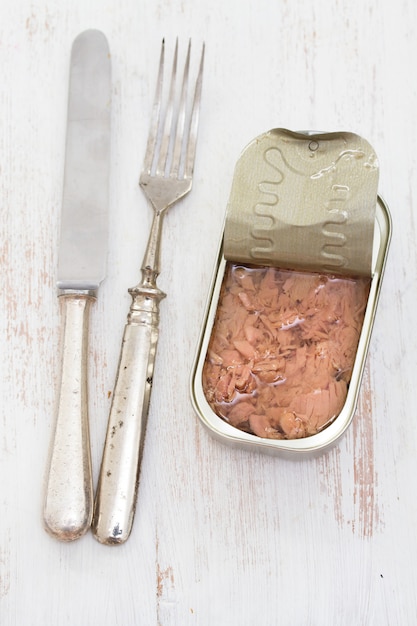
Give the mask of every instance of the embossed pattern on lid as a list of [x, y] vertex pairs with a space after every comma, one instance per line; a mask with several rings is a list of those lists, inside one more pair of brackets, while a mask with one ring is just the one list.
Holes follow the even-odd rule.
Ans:
[[274, 129], [258, 137], [248, 145], [237, 162], [227, 209], [224, 242], [224, 255], [228, 260], [257, 264], [267, 264], [285, 268], [354, 275], [371, 276], [372, 254], [379, 171], [375, 152], [367, 141], [354, 133], [296, 133], [281, 129]]

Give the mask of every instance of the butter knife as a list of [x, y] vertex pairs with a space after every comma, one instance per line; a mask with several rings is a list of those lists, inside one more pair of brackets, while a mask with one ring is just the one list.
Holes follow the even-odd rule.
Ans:
[[110, 106], [111, 74], [109, 48], [105, 36], [98, 30], [86, 30], [75, 39], [71, 53], [65, 160], [57, 286], [63, 321], [62, 368], [55, 431], [52, 439], [44, 505], [44, 525], [48, 533], [60, 540], [71, 541], [83, 535], [91, 525], [93, 506], [93, 493], [89, 429], [87, 376], [89, 313], [91, 304], [96, 299], [99, 286], [105, 276], [108, 241], [108, 204], [110, 161]]

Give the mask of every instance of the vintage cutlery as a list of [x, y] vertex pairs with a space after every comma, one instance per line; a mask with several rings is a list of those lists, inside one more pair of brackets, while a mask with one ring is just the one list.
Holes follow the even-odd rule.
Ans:
[[65, 164], [57, 285], [64, 325], [62, 370], [55, 432], [52, 442], [44, 508], [44, 522], [46, 530], [56, 538], [66, 541], [77, 539], [90, 527], [93, 507], [93, 495], [89, 433], [87, 385], [87, 365], [89, 309], [96, 297], [98, 288], [105, 275], [108, 238], [108, 194], [110, 163], [110, 60], [108, 44], [104, 35], [96, 30], [87, 30], [74, 40], [71, 55]]
[[118, 371], [110, 413], [96, 498], [92, 528], [97, 540], [107, 544], [119, 544], [125, 542], [130, 535], [136, 504], [139, 475], [158, 336], [159, 302], [165, 295], [157, 286], [156, 281], [160, 271], [160, 248], [162, 223], [168, 208], [191, 190], [201, 95], [204, 54], [203, 46], [192, 106], [187, 108], [187, 93], [190, 63], [190, 44], [187, 53], [179, 102], [176, 107], [175, 91], [177, 68], [178, 42], [175, 50], [168, 102], [161, 116], [164, 64], [164, 45], [163, 41], [152, 118], [140, 185], [154, 209], [153, 222], [141, 269], [142, 278], [138, 285], [129, 290], [132, 301], [124, 332]]

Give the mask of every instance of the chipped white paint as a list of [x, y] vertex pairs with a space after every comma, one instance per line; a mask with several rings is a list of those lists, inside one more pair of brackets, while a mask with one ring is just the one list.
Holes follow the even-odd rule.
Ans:
[[[0, 621], [3, 626], [123, 625], [204, 626], [298, 625], [303, 626], [401, 626], [417, 622], [417, 487], [417, 400], [415, 377], [417, 338], [415, 331], [417, 246], [414, 187], [417, 179], [416, 3], [366, 0], [275, 0], [210, 0], [102, 1], [5, 0], [0, 6], [0, 209], [0, 326], [2, 353], [0, 364], [1, 423], [0, 432]], [[358, 409], [351, 428], [335, 448], [315, 460], [293, 462], [224, 447], [210, 438], [197, 422], [189, 401], [188, 382], [235, 162], [249, 140], [271, 128], [353, 131], [369, 140], [380, 159], [380, 190], [393, 213], [394, 235]], [[78, 32], [93, 27], [105, 31], [111, 48], [113, 92], [111, 202], [111, 236], [108, 275], [90, 319], [90, 417], [93, 472], [96, 485], [125, 317], [149, 230], [150, 213], [137, 184], [143, 159], [162, 36], [172, 48], [177, 34], [184, 46], [190, 35], [197, 46], [206, 41], [206, 64], [194, 189], [166, 219], [160, 288], [169, 295], [161, 304], [161, 328], [135, 524], [127, 544], [111, 548], [100, 544], [89, 534], [68, 546], [51, 539], [42, 528], [43, 484], [57, 398], [60, 313], [55, 288], [63, 165], [69, 50]]]

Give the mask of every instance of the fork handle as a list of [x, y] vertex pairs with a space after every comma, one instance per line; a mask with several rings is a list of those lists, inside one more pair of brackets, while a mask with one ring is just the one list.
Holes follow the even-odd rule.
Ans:
[[135, 512], [141, 460], [145, 435], [158, 337], [159, 313], [159, 302], [166, 295], [155, 286], [146, 286], [142, 284], [128, 291], [132, 296], [132, 302], [124, 332], [118, 369], [108, 424], [96, 496], [92, 529], [97, 541], [108, 545], [125, 543], [130, 534]]

